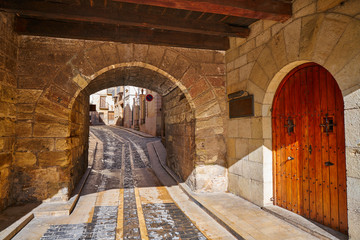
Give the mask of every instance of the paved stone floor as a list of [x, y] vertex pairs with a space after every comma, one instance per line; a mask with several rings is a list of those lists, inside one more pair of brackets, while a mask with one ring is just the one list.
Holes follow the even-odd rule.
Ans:
[[12, 239], [40, 239], [44, 240], [53, 239], [139, 239], [232, 239], [235, 238], [186, 197], [177, 186], [163, 187], [151, 168], [146, 147], [147, 143], [159, 139], [153, 138], [145, 138], [115, 127], [103, 126], [91, 127], [91, 131], [102, 146], [97, 153], [93, 163], [93, 168], [83, 189], [76, 208], [70, 216], [48, 217], [35, 218]]

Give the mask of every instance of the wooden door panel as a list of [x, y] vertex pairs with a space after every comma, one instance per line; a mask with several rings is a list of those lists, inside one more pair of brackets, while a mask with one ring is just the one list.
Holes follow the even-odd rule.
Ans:
[[[323, 174], [322, 173], [323, 179], [322, 178], [323, 186], [323, 224], [330, 227], [330, 180], [330, 176], [329, 167], [324, 164], [329, 161], [329, 139], [327, 135], [321, 132], [321, 154]], [[327, 104], [328, 97], [326, 89], [327, 89], [327, 80], [326, 82], [327, 75], [325, 71], [321, 70], [320, 73], [320, 112], [321, 110], [320, 119], [322, 122], [327, 112], [328, 107]], [[323, 130], [319, 125], [321, 131]], [[316, 129], [320, 129], [317, 126]]]
[[345, 233], [347, 232], [346, 178], [343, 103], [341, 92], [335, 80], [327, 70], [316, 64], [304, 64], [288, 74], [280, 85], [274, 98], [272, 120], [273, 127], [274, 187], [275, 204], [282, 207]]
[[298, 137], [302, 144], [302, 154], [300, 160], [302, 163], [302, 188], [303, 198], [302, 200], [304, 212], [303, 211], [303, 216], [309, 218], [310, 212], [310, 194], [309, 175], [308, 152], [308, 137], [307, 139], [308, 131], [308, 126], [307, 105], [305, 96], [307, 95], [307, 72], [303, 71], [300, 71], [300, 86], [301, 98], [299, 99], [300, 103], [294, 103], [296, 104], [300, 104], [301, 108], [301, 129]]
[[307, 112], [306, 114], [308, 118], [308, 144], [307, 149], [308, 159], [307, 157], [309, 172], [309, 219], [316, 219], [317, 210], [316, 209], [316, 163], [314, 158], [313, 147], [315, 144], [315, 134], [317, 126], [316, 123], [316, 119], [314, 105], [318, 103], [314, 96], [315, 87], [314, 86], [314, 82], [318, 80], [316, 73], [312, 67], [307, 72], [307, 80], [306, 78], [308, 88], [307, 89], [306, 106], [307, 104]]

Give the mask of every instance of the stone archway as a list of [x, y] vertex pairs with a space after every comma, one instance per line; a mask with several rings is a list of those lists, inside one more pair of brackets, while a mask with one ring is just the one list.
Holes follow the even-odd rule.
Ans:
[[[225, 98], [224, 53], [219, 51], [197, 50], [133, 44], [110, 43], [74, 40], [54, 39], [35, 37], [24, 37], [22, 45], [34, 48], [32, 55], [36, 56], [40, 55], [46, 64], [55, 58], [56, 70], [40, 82], [36, 90], [19, 90], [30, 96], [35, 96], [30, 100], [34, 106], [32, 132], [27, 143], [20, 143], [17, 148], [23, 151], [34, 151], [40, 165], [28, 168], [22, 174], [30, 177], [30, 172], [36, 172], [36, 177], [32, 177], [28, 184], [36, 186], [45, 182], [52, 189], [51, 194], [38, 188], [36, 192], [29, 193], [24, 199], [34, 198], [41, 199], [57, 196], [64, 197], [70, 192], [78, 180], [81, 174], [75, 174], [76, 171], [70, 170], [69, 166], [85, 156], [86, 146], [82, 147], [83, 139], [71, 136], [74, 128], [76, 119], [84, 117], [85, 113], [78, 110], [82, 108], [80, 103], [85, 101], [85, 94], [81, 93], [87, 86], [106, 76], [111, 78], [111, 73], [118, 73], [123, 70], [132, 72], [136, 69], [160, 76], [163, 81], [164, 89], [169, 82], [179, 88], [186, 98], [190, 105], [195, 119], [195, 145], [194, 170], [186, 180], [194, 190], [203, 191], [225, 191], [226, 183], [224, 126]], [[24, 62], [20, 63], [23, 72], [29, 75], [34, 83], [39, 69], [32, 65], [24, 65], [27, 56], [23, 56]], [[52, 146], [40, 150], [27, 148], [29, 143], [42, 143], [51, 144], [46, 141], [51, 142]], [[29, 83], [20, 79], [19, 86], [25, 89]], [[41, 172], [50, 172], [54, 174], [41, 178]], [[154, 90], [163, 91], [158, 88], [154, 86]]]

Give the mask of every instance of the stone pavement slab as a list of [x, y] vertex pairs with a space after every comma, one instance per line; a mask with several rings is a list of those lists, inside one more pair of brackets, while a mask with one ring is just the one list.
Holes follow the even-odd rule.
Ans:
[[230, 193], [193, 193], [185, 184], [181, 184], [181, 188], [199, 204], [205, 208], [215, 217], [229, 227], [244, 239], [255, 240], [276, 240], [280, 239], [285, 240], [304, 239], [302, 240], [320, 239], [264, 211], [259, 207], [241, 198]]

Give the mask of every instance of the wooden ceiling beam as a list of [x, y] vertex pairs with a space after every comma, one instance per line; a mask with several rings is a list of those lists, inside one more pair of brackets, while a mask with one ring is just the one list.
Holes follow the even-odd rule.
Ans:
[[51, 19], [77, 21], [111, 24], [117, 24], [125, 26], [130, 26], [150, 28], [173, 31], [177, 31], [184, 32], [201, 34], [218, 36], [239, 37], [247, 37], [249, 34], [249, 29], [246, 27], [236, 26], [232, 26], [222, 23], [211, 23], [199, 20], [191, 20], [172, 18], [156, 15], [145, 14], [140, 15], [124, 10], [116, 10], [109, 8], [98, 8], [73, 6], [66, 4], [60, 4], [52, 2], [27, 0], [29, 1], [7, 0], [0, 0], [0, 9], [5, 11], [33, 17], [37, 17]]
[[280, 21], [284, 21], [290, 18], [292, 13], [292, 7], [291, 3], [287, 3], [275, 0], [114, 0], [112, 1], [148, 5], [160, 7], [179, 9], [219, 14], [256, 19], [264, 19]]
[[151, 30], [144, 28], [121, 26], [109, 24], [105, 24], [84, 22], [68, 22], [52, 20], [45, 20], [33, 18], [21, 17], [15, 17], [15, 23], [14, 28], [17, 33], [23, 35], [46, 36], [53, 37], [79, 39], [93, 40], [110, 41], [128, 43], [148, 44], [170, 46], [205, 49], [220, 50], [227, 50], [229, 47], [229, 39], [226, 37], [189, 33], [160, 30]]

